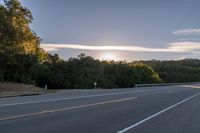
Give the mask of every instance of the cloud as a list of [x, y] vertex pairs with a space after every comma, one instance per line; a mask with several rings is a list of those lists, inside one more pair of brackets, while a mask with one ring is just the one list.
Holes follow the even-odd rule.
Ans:
[[61, 49], [54, 47], [42, 46], [41, 47], [45, 49], [45, 51], [51, 52], [55, 51], [59, 51]]
[[200, 49], [200, 42], [190, 42], [184, 41], [186, 42], [172, 42], [168, 44], [168, 47], [162, 48], [154, 48], [144, 47], [140, 47], [136, 45], [128, 46], [122, 46], [124, 45], [118, 46], [92, 46], [88, 45], [70, 44], [42, 44], [41, 47], [45, 49], [47, 51], [58, 51], [62, 49], [72, 49], [87, 50], [100, 51], [105, 50], [109, 50], [126, 51], [144, 52], [168, 52], [185, 53], [198, 53], [198, 52]]
[[157, 49], [144, 47], [132, 46], [93, 46], [87, 45], [71, 44], [42, 44], [41, 47], [48, 51], [48, 49], [57, 49], [55, 50], [67, 48], [69, 49], [73, 49], [88, 50], [98, 50], [96, 51], [105, 50], [113, 50], [128, 51], [138, 51], [149, 52], [162, 51], [162, 49]]
[[170, 43], [168, 49], [171, 49], [172, 51], [179, 52], [190, 52], [200, 50], [200, 42], [172, 42], [174, 43]]
[[179, 29], [181, 30], [177, 30], [172, 33], [175, 35], [200, 35], [200, 29]]

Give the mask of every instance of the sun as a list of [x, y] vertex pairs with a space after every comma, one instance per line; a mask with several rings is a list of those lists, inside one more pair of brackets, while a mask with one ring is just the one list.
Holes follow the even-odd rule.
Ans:
[[110, 52], [108, 53], [103, 53], [100, 58], [103, 60], [115, 60], [116, 61], [118, 59], [116, 55]]

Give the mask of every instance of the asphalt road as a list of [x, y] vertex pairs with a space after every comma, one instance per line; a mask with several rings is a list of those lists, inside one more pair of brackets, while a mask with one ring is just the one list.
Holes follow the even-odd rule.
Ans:
[[200, 133], [200, 84], [191, 84], [189, 85], [181, 85], [157, 87], [137, 88], [102, 90], [68, 90], [50, 94], [34, 96], [0, 98], [0, 132], [3, 133], [127, 133]]

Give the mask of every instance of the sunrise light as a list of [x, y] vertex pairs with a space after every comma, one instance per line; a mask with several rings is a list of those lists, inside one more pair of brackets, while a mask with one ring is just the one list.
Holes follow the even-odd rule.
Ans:
[[114, 61], [118, 60], [118, 59], [117, 55], [114, 54], [110, 52], [106, 52], [108, 53], [103, 53], [100, 57], [101, 60], [109, 60], [107, 61], [114, 60]]

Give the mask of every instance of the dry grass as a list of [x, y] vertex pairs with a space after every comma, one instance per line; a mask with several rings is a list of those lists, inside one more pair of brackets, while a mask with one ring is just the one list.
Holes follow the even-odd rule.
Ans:
[[0, 97], [11, 96], [26, 95], [37, 94], [41, 94], [45, 93], [44, 89], [43, 88], [39, 88], [32, 85], [19, 84], [15, 83], [0, 83]]

